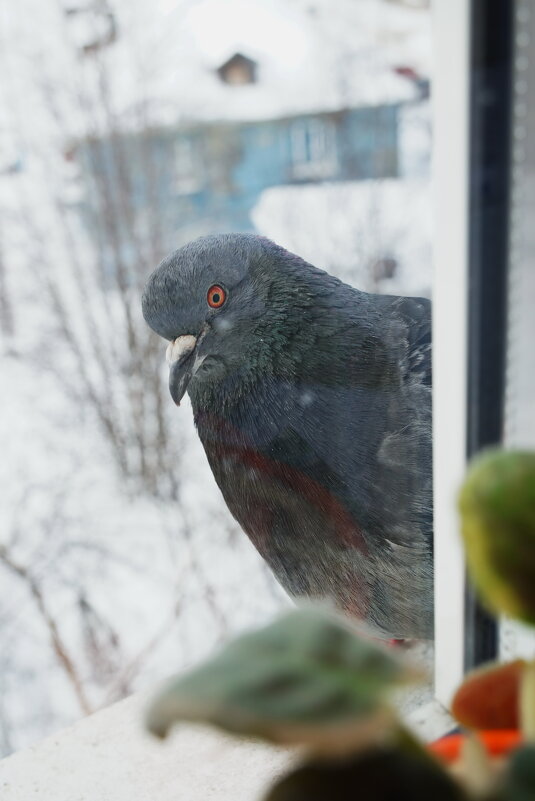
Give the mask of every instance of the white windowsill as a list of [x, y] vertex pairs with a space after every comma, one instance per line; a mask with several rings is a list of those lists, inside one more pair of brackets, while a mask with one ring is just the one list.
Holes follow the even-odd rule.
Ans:
[[[144, 801], [151, 798], [160, 801], [237, 801], [254, 801], [261, 798], [272, 781], [290, 764], [293, 757], [285, 750], [230, 738], [203, 727], [179, 726], [167, 741], [160, 742], [143, 731], [142, 722], [148, 695], [138, 694], [111, 706], [46, 739], [38, 744], [0, 761], [0, 796], [3, 801]], [[437, 702], [432, 701], [409, 715], [407, 723], [426, 740], [435, 739], [452, 727], [451, 719]]]
[[5, 801], [143, 801], [155, 799], [159, 801], [216, 801], [234, 801], [238, 798], [255, 801], [290, 760], [287, 752], [252, 743], [241, 743], [205, 728], [190, 726], [181, 727], [165, 741], [161, 742], [143, 731], [142, 722], [147, 694], [133, 696], [93, 715], [29, 748], [0, 761], [0, 797]]

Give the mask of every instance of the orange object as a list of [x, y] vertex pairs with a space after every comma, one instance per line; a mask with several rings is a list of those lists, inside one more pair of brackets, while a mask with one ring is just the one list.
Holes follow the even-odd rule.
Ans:
[[[498, 730], [480, 731], [478, 734], [490, 756], [506, 755], [520, 744], [522, 740], [521, 731], [509, 729], [507, 730]], [[464, 734], [452, 734], [430, 744], [428, 748], [438, 757], [449, 764], [455, 762], [459, 757], [461, 752], [461, 748], [464, 738]]]
[[521, 675], [525, 665], [523, 660], [519, 659], [509, 663], [486, 665], [468, 674], [463, 683], [456, 692], [452, 702], [452, 714], [461, 724], [470, 728], [483, 730], [498, 729], [516, 729], [519, 725], [518, 711], [519, 707], [519, 690]]

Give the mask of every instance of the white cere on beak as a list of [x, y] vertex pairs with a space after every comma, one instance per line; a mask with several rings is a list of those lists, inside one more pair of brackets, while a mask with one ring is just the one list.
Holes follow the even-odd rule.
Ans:
[[170, 365], [177, 361], [195, 348], [198, 339], [192, 335], [183, 335], [170, 342], [166, 350], [166, 362]]

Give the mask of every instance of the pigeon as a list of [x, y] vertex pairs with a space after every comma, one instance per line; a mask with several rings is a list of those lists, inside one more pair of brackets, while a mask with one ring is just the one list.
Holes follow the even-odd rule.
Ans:
[[424, 639], [433, 636], [433, 597], [430, 301], [424, 298], [382, 295], [359, 291], [267, 239], [253, 234], [223, 234], [202, 237], [169, 254], [149, 277], [142, 298], [143, 317], [152, 330], [168, 341], [169, 390], [177, 406], [187, 391], [193, 411], [194, 422], [214, 476], [229, 509], [291, 598], [325, 599], [383, 639]]

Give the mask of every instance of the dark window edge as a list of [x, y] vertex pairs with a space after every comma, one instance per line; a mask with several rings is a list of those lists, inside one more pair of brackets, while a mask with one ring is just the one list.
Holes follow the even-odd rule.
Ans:
[[[467, 459], [485, 447], [500, 443], [503, 435], [507, 317], [507, 290], [512, 100], [514, 3], [507, 0], [472, 0], [471, 9], [470, 93], [469, 104], [469, 236], [468, 291]], [[498, 649], [498, 626], [496, 620], [481, 607], [468, 581], [465, 596], [465, 669], [470, 669], [497, 656]], [[456, 316], [452, 309], [452, 325]]]

